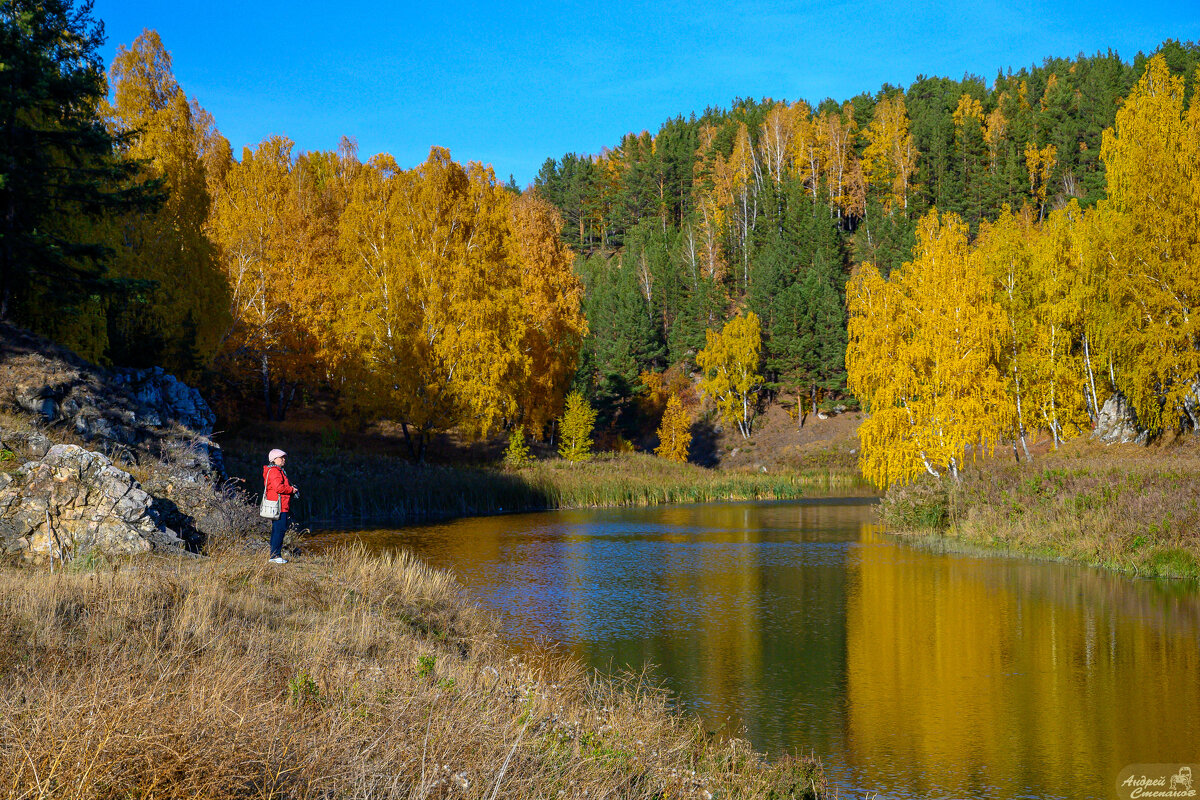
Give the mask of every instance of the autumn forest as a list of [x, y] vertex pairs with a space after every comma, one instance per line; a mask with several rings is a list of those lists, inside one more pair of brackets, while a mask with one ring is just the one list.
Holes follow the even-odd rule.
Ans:
[[95, 23], [61, 1], [39, 4], [44, 19], [0, 22], [18, 79], [0, 97], [0, 114], [18, 135], [0, 146], [5, 163], [22, 165], [0, 184], [0, 313], [103, 364], [162, 367], [207, 388], [222, 407], [279, 421], [304, 404], [325, 403], [349, 419], [395, 421], [419, 460], [439, 431], [471, 438], [520, 429], [538, 440], [559, 437], [567, 399], [590, 412], [609, 441], [636, 442], [659, 430], [663, 453], [686, 459], [688, 422], [708, 413], [747, 438], [766, 403], [785, 403], [795, 414], [842, 405], [864, 409], [862, 472], [878, 486], [959, 470], [972, 454], [1004, 445], [1023, 456], [1037, 431], [1058, 443], [1090, 429], [1106, 400], [1119, 393], [1149, 430], [1200, 425], [1200, 344], [1193, 306], [1200, 301], [1200, 105], [1190, 102], [1200, 76], [1200, 45], [1170, 41], [1130, 62], [1111, 52], [1060, 59], [986, 78], [920, 77], [908, 87], [886, 85], [844, 101], [749, 100], [665, 121], [656, 133], [629, 134], [602, 152], [548, 158], [532, 184], [523, 189], [434, 145], [425, 163], [406, 169], [385, 153], [361, 159], [351, 132], [327, 151], [302, 152], [282, 134], [235, 154], [213, 117], [174, 78], [168, 43], [147, 30], [104, 67]]

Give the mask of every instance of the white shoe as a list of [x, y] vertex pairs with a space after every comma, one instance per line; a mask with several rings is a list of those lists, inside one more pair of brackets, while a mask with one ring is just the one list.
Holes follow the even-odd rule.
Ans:
[[289, 561], [280, 556], [270, 559], [270, 563], [281, 564], [287, 564]]

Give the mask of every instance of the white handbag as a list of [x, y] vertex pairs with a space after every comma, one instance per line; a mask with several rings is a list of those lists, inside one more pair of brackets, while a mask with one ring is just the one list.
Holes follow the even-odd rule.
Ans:
[[260, 517], [273, 520], [279, 519], [281, 515], [281, 499], [278, 495], [276, 500], [268, 500], [264, 489], [259, 511]]
[[266, 499], [265, 491], [260, 506], [259, 513], [261, 517], [273, 520], [279, 519], [281, 514], [281, 502], [279, 499], [273, 500]]

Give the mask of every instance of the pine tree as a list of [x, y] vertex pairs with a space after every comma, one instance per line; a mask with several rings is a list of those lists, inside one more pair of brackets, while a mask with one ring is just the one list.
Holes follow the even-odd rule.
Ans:
[[121, 154], [128, 137], [112, 134], [98, 113], [107, 90], [99, 49], [104, 40], [102, 24], [92, 18], [91, 1], [76, 7], [68, 0], [8, 0], [0, 5], [0, 44], [4, 77], [0, 84], [0, 316], [53, 333], [56, 323], [95, 298], [145, 290], [145, 285], [108, 278], [104, 265], [111, 254], [98, 224], [123, 211], [149, 209], [163, 200], [159, 184], [138, 179], [139, 164]]

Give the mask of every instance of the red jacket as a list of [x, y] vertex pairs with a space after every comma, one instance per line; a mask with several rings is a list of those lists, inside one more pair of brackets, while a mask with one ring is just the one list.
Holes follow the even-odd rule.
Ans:
[[265, 484], [266, 500], [273, 500], [279, 499], [281, 503], [280, 508], [281, 513], [287, 513], [290, 509], [290, 499], [295, 490], [288, 480], [283, 468], [270, 464], [263, 466], [263, 475]]

